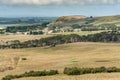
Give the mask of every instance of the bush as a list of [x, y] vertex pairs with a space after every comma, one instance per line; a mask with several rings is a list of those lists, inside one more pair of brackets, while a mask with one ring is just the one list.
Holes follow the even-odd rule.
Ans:
[[27, 60], [27, 58], [22, 58], [22, 60]]
[[65, 68], [64, 70], [64, 74], [73, 75], [79, 75], [80, 74], [80, 70], [79, 72], [78, 68], [74, 67], [75, 68]]
[[107, 70], [107, 72], [111, 73], [112, 72], [120, 72], [117, 70], [120, 70], [120, 69], [119, 69], [115, 67], [109, 67]]
[[58, 74], [58, 71], [56, 70], [49, 70], [51, 71], [47, 74], [50, 75]]

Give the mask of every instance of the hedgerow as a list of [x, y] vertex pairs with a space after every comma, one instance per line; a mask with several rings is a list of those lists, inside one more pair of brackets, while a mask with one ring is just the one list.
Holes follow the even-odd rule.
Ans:
[[78, 67], [68, 68], [66, 67], [64, 70], [64, 74], [71, 75], [79, 75], [93, 73], [91, 74], [98, 73], [107, 73], [116, 72], [120, 72], [120, 68], [112, 67], [105, 68], [105, 67], [91, 68], [76, 68]]
[[47, 71], [43, 70], [45, 71], [35, 71], [25, 72], [24, 74], [16, 75], [8, 75], [2, 78], [2, 80], [10, 80], [18, 78], [27, 77], [33, 77], [46, 76], [54, 75], [58, 74], [58, 71], [57, 70], [53, 70]]

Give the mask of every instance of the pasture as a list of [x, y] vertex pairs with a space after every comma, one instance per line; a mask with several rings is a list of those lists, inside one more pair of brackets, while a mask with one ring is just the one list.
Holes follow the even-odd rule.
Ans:
[[0, 35], [0, 41], [5, 41], [3, 42], [8, 41], [17, 40], [24, 41], [36, 39], [38, 39], [50, 36], [51, 35]]
[[[120, 73], [113, 73], [107, 74], [109, 73], [93, 74], [88, 74], [77, 76], [71, 76], [63, 75], [63, 69], [66, 67], [99, 67], [103, 66], [108, 67], [114, 67], [112, 66], [120, 67], [120, 57], [119, 59], [120, 53], [120, 43], [102, 43], [84, 42], [80, 42], [78, 43], [74, 43], [68, 44], [58, 45], [55, 47], [49, 48], [51, 47], [37, 48], [18, 49], [8, 49], [0, 50], [0, 64], [1, 68], [0, 77], [1, 78], [6, 75], [13, 74], [13, 75], [18, 74], [25, 73], [23, 72], [34, 70], [46, 70], [57, 69], [60, 73], [60, 74], [55, 76], [37, 77], [26, 78], [16, 79], [17, 80], [119, 80], [120, 78]], [[23, 58], [26, 58], [26, 60], [23, 60]]]

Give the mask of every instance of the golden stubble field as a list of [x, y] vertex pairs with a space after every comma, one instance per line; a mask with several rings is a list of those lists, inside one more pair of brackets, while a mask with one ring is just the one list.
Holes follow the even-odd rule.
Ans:
[[[119, 80], [120, 78], [120, 73], [113, 73], [109, 74], [105, 73], [99, 74], [89, 74], [77, 76], [71, 76], [63, 75], [62, 73], [64, 68], [67, 67], [99, 67], [103, 66], [110, 67], [117, 66], [115, 67], [120, 67], [120, 43], [99, 43], [85, 42], [81, 42], [79, 43], [75, 43], [60, 45], [55, 46], [57, 47], [49, 48], [50, 47], [42, 48], [37, 48], [19, 49], [12, 49], [0, 50], [0, 66], [6, 67], [13, 67], [13, 70], [5, 70], [4, 72], [0, 72], [0, 77], [2, 77], [9, 74], [18, 74], [26, 72], [24, 71], [37, 70], [46, 70], [55, 69], [59, 70], [60, 74], [60, 75], [53, 76], [39, 77], [26, 78], [16, 79], [17, 80]], [[27, 58], [27, 60], [23, 60], [20, 58]]]
[[16, 40], [25, 41], [29, 40], [38, 39], [51, 36], [52, 35], [0, 35], [0, 43], [7, 41]]

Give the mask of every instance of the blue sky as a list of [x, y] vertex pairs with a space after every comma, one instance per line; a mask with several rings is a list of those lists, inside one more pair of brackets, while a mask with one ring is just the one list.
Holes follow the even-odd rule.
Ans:
[[0, 17], [52, 17], [61, 16], [74, 15], [78, 15], [93, 16], [100, 16], [115, 15], [120, 15], [120, 3], [116, 3], [108, 4], [110, 3], [103, 4], [105, 3], [87, 4], [62, 4], [64, 3], [60, 4], [57, 5], [52, 3], [48, 4], [43, 4], [45, 5], [40, 4], [34, 5], [36, 4], [31, 4], [21, 3], [24, 5], [19, 4], [18, 6], [18, 3], [10, 4], [9, 4], [4, 3], [0, 4]]

